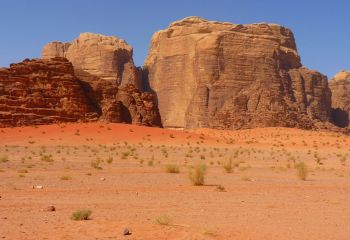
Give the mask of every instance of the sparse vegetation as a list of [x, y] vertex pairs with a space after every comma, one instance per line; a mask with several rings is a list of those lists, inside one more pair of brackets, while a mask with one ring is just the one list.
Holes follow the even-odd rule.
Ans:
[[103, 168], [99, 166], [101, 165], [100, 164], [101, 160], [99, 159], [95, 159], [97, 160], [93, 160], [90, 162], [90, 166], [96, 169], [102, 170], [101, 169]]
[[165, 215], [160, 215], [162, 216], [157, 217], [155, 220], [156, 223], [160, 225], [169, 225], [171, 222], [171, 220], [169, 216]]
[[220, 192], [226, 192], [225, 188], [223, 186], [219, 185], [220, 186], [217, 186], [216, 190]]
[[180, 169], [178, 165], [174, 164], [167, 164], [165, 167], [165, 171], [168, 173], [179, 173], [180, 171]]
[[154, 164], [154, 162], [152, 158], [151, 160], [149, 160], [147, 164], [149, 165], [147, 166], [153, 166]]
[[304, 162], [300, 162], [295, 165], [295, 169], [297, 170], [297, 175], [300, 180], [306, 181], [308, 174], [308, 172], [306, 164]]
[[41, 160], [47, 162], [53, 162], [54, 161], [52, 155], [41, 155]]
[[234, 167], [233, 163], [232, 158], [229, 158], [229, 159], [223, 162], [222, 165], [222, 166], [226, 172], [226, 173], [230, 173], [232, 172]]
[[109, 165], [110, 164], [113, 162], [113, 157], [111, 156], [109, 156], [106, 161]]
[[72, 177], [70, 176], [64, 175], [66, 176], [61, 176], [60, 179], [63, 180], [72, 180]]
[[197, 186], [204, 185], [205, 176], [206, 172], [206, 165], [202, 163], [199, 163], [190, 168], [189, 175], [189, 177], [193, 184], [193, 185]]
[[71, 218], [72, 220], [79, 221], [84, 220], [88, 220], [90, 216], [92, 213], [92, 211], [88, 209], [80, 209], [82, 210], [78, 210], [73, 213], [72, 212]]
[[246, 176], [242, 176], [241, 179], [243, 181], [252, 181], [252, 179], [251, 178]]
[[9, 161], [8, 156], [1, 156], [0, 158], [0, 162], [8, 162]]

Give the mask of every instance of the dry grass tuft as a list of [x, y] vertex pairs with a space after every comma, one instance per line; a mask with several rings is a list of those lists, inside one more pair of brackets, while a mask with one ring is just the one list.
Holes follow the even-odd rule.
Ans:
[[160, 215], [162, 216], [157, 217], [155, 220], [156, 223], [160, 225], [169, 225], [171, 222], [171, 220], [169, 216], [165, 215]]
[[167, 164], [165, 167], [165, 171], [168, 173], [179, 173], [180, 171], [180, 169], [178, 165], [174, 164]]
[[232, 173], [233, 171], [234, 165], [232, 159], [233, 158], [231, 158], [227, 160], [222, 163], [222, 167], [223, 167], [226, 173]]
[[64, 175], [66, 176], [61, 176], [60, 179], [63, 180], [72, 180], [72, 177], [70, 176]]
[[300, 180], [306, 181], [308, 174], [307, 166], [306, 165], [304, 162], [300, 162], [295, 165], [295, 169], [297, 170], [297, 175]]
[[82, 210], [78, 210], [73, 213], [72, 212], [71, 218], [72, 220], [79, 221], [84, 220], [88, 220], [90, 216], [92, 213], [92, 211], [88, 209], [80, 209]]
[[202, 163], [198, 163], [191, 168], [189, 172], [189, 177], [193, 184], [193, 185], [197, 186], [204, 185], [204, 181], [206, 172], [206, 165]]

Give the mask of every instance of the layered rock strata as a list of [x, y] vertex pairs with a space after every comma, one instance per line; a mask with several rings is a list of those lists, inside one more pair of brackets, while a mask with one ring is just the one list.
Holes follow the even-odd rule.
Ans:
[[[75, 73], [78, 79], [82, 81], [84, 90], [93, 104], [100, 114], [100, 120], [111, 122], [128, 122], [138, 124], [153, 126], [161, 126], [157, 105], [153, 103], [153, 97], [149, 94], [139, 92], [143, 89], [142, 82], [142, 71], [134, 65], [133, 58], [133, 48], [123, 40], [116, 37], [90, 33], [84, 33], [71, 42], [66, 43], [58, 42], [53, 42], [46, 45], [42, 51], [42, 59], [49, 59], [56, 56], [65, 57], [73, 64]], [[123, 105], [119, 98], [125, 100], [127, 106]], [[127, 98], [134, 100], [126, 101]]]
[[245, 25], [210, 21], [197, 17], [189, 17], [171, 24], [168, 28], [155, 33], [152, 39], [148, 56], [145, 62], [145, 69], [150, 90], [156, 94], [163, 126], [178, 128], [195, 128], [204, 127], [224, 129], [233, 129], [276, 126], [305, 128], [310, 129], [315, 128], [318, 123], [330, 121], [331, 107], [331, 96], [326, 77], [318, 72], [309, 70], [302, 65], [296, 47], [293, 34], [289, 29], [275, 24], [258, 23]]
[[[77, 78], [74, 74], [73, 65], [65, 58], [59, 57], [55, 57], [50, 59], [40, 59], [26, 60], [17, 64], [11, 64], [10, 68], [0, 68], [0, 127], [5, 127], [46, 124], [69, 122], [82, 122], [102, 120], [109, 122], [126, 123], [149, 126], [161, 126], [158, 109], [152, 94], [140, 92], [133, 84], [125, 84], [119, 88], [114, 86], [106, 86], [107, 83], [100, 79], [95, 91], [91, 90], [89, 85]], [[99, 102], [103, 103], [100, 105], [96, 104]]]
[[10, 68], [4, 68], [0, 69], [0, 127], [27, 125], [46, 124], [62, 122], [88, 121], [97, 120], [96, 110], [90, 103], [88, 98], [82, 88], [81, 82], [75, 77], [72, 64], [66, 58], [53, 58], [49, 60], [36, 59], [32, 60], [26, 60], [17, 64], [11, 64]]

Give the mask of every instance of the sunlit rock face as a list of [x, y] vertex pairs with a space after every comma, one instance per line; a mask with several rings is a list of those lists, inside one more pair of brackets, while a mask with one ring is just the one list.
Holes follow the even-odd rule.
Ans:
[[58, 56], [59, 57], [66, 57], [74, 66], [76, 76], [80, 79], [86, 81], [92, 81], [97, 78], [103, 80], [115, 82], [118, 86], [124, 84], [135, 84], [137, 87], [140, 83], [140, 71], [135, 66], [133, 60], [133, 48], [125, 42], [125, 41], [114, 36], [105, 36], [100, 34], [88, 33], [82, 33], [79, 37], [68, 43], [56, 42], [52, 42], [45, 45], [42, 51], [42, 58], [46, 59]]
[[193, 128], [206, 127], [224, 129], [233, 129], [276, 126], [295, 127], [310, 129], [315, 128], [315, 124], [329, 121], [331, 113], [331, 95], [326, 77], [318, 72], [309, 70], [302, 65], [296, 47], [293, 34], [289, 29], [275, 24], [258, 23], [245, 25], [210, 21], [197, 17], [189, 17], [171, 24], [167, 29], [156, 32], [153, 36], [147, 59], [144, 67], [150, 90], [156, 94], [163, 126], [178, 128]]

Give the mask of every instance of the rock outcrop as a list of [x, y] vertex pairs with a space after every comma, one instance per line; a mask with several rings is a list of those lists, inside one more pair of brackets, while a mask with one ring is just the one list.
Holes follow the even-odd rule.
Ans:
[[198, 17], [189, 17], [171, 24], [168, 28], [155, 33], [152, 40], [148, 56], [145, 62], [145, 70], [148, 79], [150, 90], [156, 93], [163, 126], [179, 128], [191, 128], [206, 127], [224, 129], [232, 129], [275, 126], [296, 127], [310, 129], [314, 128], [322, 122], [330, 121], [331, 109], [331, 96], [326, 76], [303, 67], [296, 48], [293, 33], [288, 29], [279, 25], [262, 23], [246, 25], [208, 21]]
[[120, 120], [112, 117], [117, 115], [113, 110], [116, 103], [116, 96], [119, 86], [127, 84], [134, 84], [137, 88], [141, 88], [141, 71], [134, 65], [132, 56], [134, 50], [124, 40], [111, 36], [106, 36], [98, 34], [88, 33], [82, 33], [79, 37], [69, 43], [53, 42], [46, 45], [42, 51], [42, 59], [48, 59], [54, 57], [66, 57], [73, 65], [76, 76], [85, 83], [85, 89], [90, 98], [95, 100], [94, 104], [102, 113], [101, 119], [112, 122], [117, 122]]
[[87, 82], [92, 82], [98, 79], [117, 83], [117, 86], [131, 83], [137, 86], [141, 85], [141, 73], [139, 69], [134, 66], [132, 55], [133, 57], [133, 48], [123, 40], [113, 36], [105, 36], [100, 34], [88, 33], [83, 33], [71, 42], [64, 43], [60, 42], [52, 42], [45, 45], [42, 51], [42, 58], [47, 59], [54, 57], [65, 57], [73, 64], [76, 76], [80, 79]]
[[350, 71], [342, 71], [337, 73], [334, 77], [329, 83], [330, 88], [332, 92], [332, 117], [333, 121], [337, 126], [342, 127], [349, 127], [350, 101]]
[[158, 108], [155, 102], [153, 94], [145, 92], [141, 92], [132, 84], [126, 84], [119, 88], [117, 96], [117, 106], [120, 110], [122, 122], [129, 122], [133, 124], [139, 125], [152, 126], [161, 126], [160, 116], [159, 113]]
[[[88, 85], [77, 78], [74, 74], [73, 65], [65, 58], [59, 57], [55, 57], [50, 59], [40, 59], [26, 60], [17, 64], [11, 64], [10, 68], [0, 68], [0, 127], [47, 124], [64, 122], [89, 121], [93, 121], [102, 120], [110, 122], [126, 123], [149, 126], [161, 126], [159, 113], [152, 94], [140, 92], [133, 84], [126, 84], [120, 87], [109, 86], [100, 79], [95, 92], [90, 90]], [[102, 102], [103, 110], [95, 103]], [[103, 111], [107, 115], [102, 116]]]
[[92, 106], [82, 88], [81, 82], [75, 77], [72, 64], [66, 58], [55, 58], [48, 60], [37, 59], [31, 60], [26, 60], [17, 64], [11, 64], [10, 68], [4, 68], [0, 69], [0, 126], [2, 127], [26, 125], [45, 124], [64, 122], [86, 121], [97, 120], [97, 116], [96, 109]]

